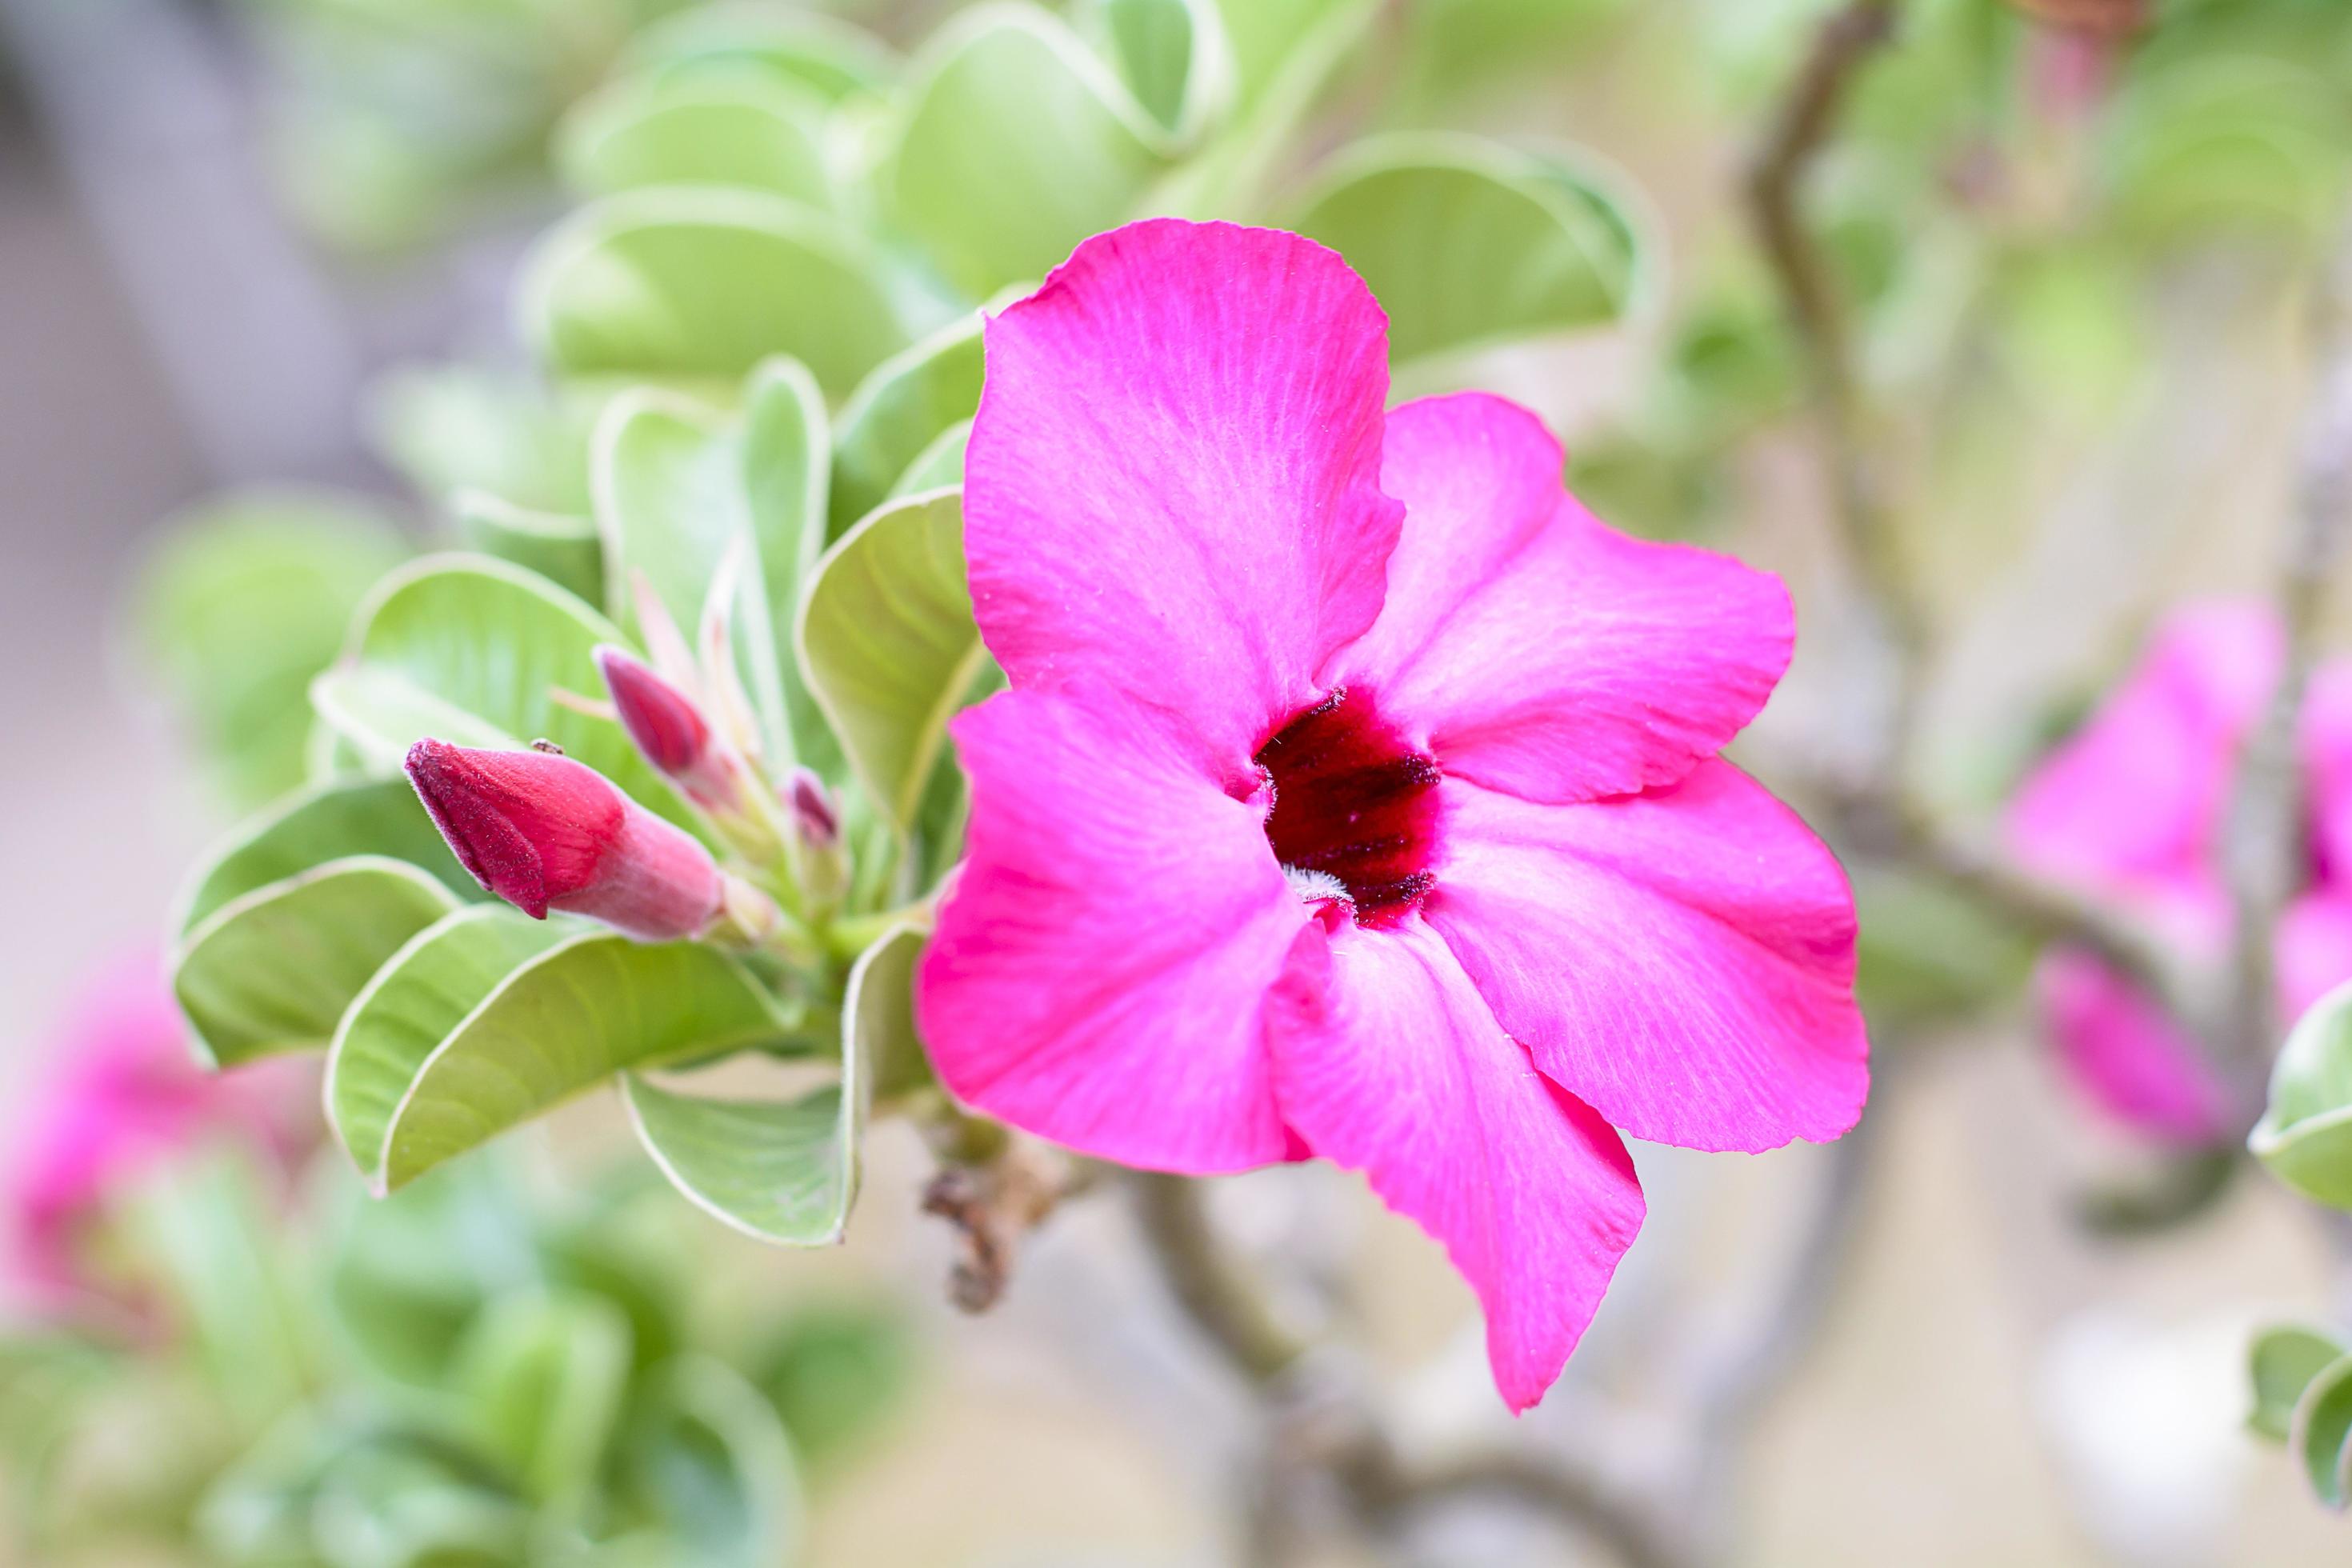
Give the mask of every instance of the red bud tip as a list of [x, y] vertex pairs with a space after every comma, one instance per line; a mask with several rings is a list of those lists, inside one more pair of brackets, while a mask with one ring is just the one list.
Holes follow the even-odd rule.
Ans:
[[710, 742], [710, 728], [693, 700], [628, 653], [610, 645], [598, 647], [594, 656], [625, 728], [641, 752], [656, 770], [673, 778], [688, 773], [702, 761]]
[[718, 912], [721, 891], [717, 864], [699, 841], [636, 804], [596, 771], [569, 758], [540, 752], [478, 750], [425, 738], [410, 749], [404, 769], [427, 811], [461, 864], [488, 891], [538, 919], [552, 908], [596, 919], [642, 941], [669, 940], [698, 933]]
[[806, 767], [794, 768], [784, 790], [787, 804], [804, 838], [813, 845], [827, 847], [838, 842], [840, 835], [839, 816], [821, 779]]

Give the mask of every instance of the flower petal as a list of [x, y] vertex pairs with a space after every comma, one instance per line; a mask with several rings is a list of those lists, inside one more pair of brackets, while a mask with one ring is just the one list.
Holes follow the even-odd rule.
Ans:
[[2116, 1122], [2157, 1142], [2188, 1146], [2209, 1144], [2228, 1135], [2231, 1097], [2198, 1049], [2158, 1003], [2091, 953], [2062, 948], [2046, 954], [2036, 971], [2036, 988], [2061, 1063], [2068, 1078], [2091, 1103]]
[[1303, 933], [1269, 1017], [1276, 1092], [1286, 1118], [1317, 1153], [1365, 1173], [1382, 1200], [1437, 1238], [1478, 1295], [1486, 1311], [1489, 1357], [1499, 1389], [1515, 1411], [1533, 1405], [1554, 1381], [1590, 1321], [1643, 1218], [1643, 1200], [1623, 1142], [1599, 1115], [1538, 1073], [1523, 1049], [1505, 1035], [1444, 942], [1417, 916], [1377, 932], [1341, 921], [1328, 934], [1320, 923]]
[[1282, 718], [1311, 700], [1318, 665], [1375, 618], [1402, 510], [1379, 489], [1386, 321], [1363, 282], [1331, 250], [1281, 232], [1156, 219], [1087, 240], [1039, 290], [987, 324], [987, 381], [965, 460], [966, 542], [977, 616], [987, 643], [1017, 687], [1048, 689], [1094, 679], [1142, 701], [1182, 710], [1225, 757], [1241, 763]]
[[2308, 811], [2315, 858], [2321, 876], [2352, 883], [2352, 661], [2339, 659], [2325, 662], [2313, 671], [2300, 718], [2300, 749], [2309, 798]]
[[1411, 403], [1389, 416], [1381, 484], [1408, 509], [1380, 620], [1329, 666], [1325, 685], [1366, 685], [1452, 773], [1531, 800], [1566, 804], [1673, 783], [1719, 749], [1758, 712], [1786, 667], [1794, 639], [1791, 604], [1780, 580], [1707, 550], [1631, 540], [1599, 522], [1561, 489], [1562, 450], [1533, 414], [1491, 395], [1465, 395]]
[[1423, 908], [1507, 1029], [1553, 1079], [1633, 1136], [1698, 1149], [1753, 1151], [1840, 1135], [1857, 1120], [1867, 1094], [1867, 1037], [1852, 994], [1856, 924], [1843, 869], [1794, 814], [1728, 763], [1709, 759], [1673, 789], [1583, 805], [1542, 806], [1452, 780], [1444, 786], [1447, 857]]
[[2109, 694], [2088, 722], [2027, 777], [2009, 811], [2005, 834], [2020, 859], [2046, 874], [2107, 888], [2132, 887], [2201, 872], [2208, 864], [2240, 751], [2276, 679], [2283, 647], [2277, 621], [2258, 605], [2219, 602], [2185, 610], [2167, 620], [2131, 674]]
[[2276, 931], [2274, 946], [2278, 995], [2283, 1017], [2292, 1025], [2323, 994], [2352, 977], [2352, 896], [2333, 890], [2307, 893], [2290, 903]]
[[1289, 1149], [1275, 1104], [1264, 1040], [1264, 1003], [1309, 910], [1287, 888], [1253, 807], [1225, 795], [1199, 767], [1196, 752], [1155, 717], [1111, 692], [1013, 692], [995, 696], [957, 720], [952, 729], [973, 790], [968, 859], [944, 905], [917, 981], [919, 1027], [943, 1082], [968, 1104], [1055, 1142], [1125, 1163], [1202, 1174], [1283, 1160]]

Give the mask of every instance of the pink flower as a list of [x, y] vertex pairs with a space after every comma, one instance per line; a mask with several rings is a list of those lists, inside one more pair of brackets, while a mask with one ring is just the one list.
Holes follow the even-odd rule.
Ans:
[[18, 1285], [44, 1300], [60, 1301], [107, 1289], [87, 1262], [85, 1243], [114, 1197], [212, 1137], [253, 1150], [277, 1170], [291, 1173], [319, 1136], [315, 1073], [296, 1058], [268, 1059], [226, 1074], [209, 1074], [196, 1064], [157, 956], [142, 952], [109, 966], [79, 996], [19, 1110], [5, 1191], [16, 1241], [14, 1272]]
[[593, 918], [641, 941], [665, 941], [698, 935], [718, 917], [723, 898], [720, 874], [711, 853], [692, 837], [643, 807], [593, 769], [550, 752], [477, 750], [427, 738], [411, 747], [405, 770], [430, 816], [461, 864], [488, 890], [539, 920], [553, 909]]
[[[2231, 924], [2219, 843], [2240, 759], [2278, 680], [2284, 647], [2277, 621], [2258, 605], [2215, 602], [2181, 610], [2161, 625], [2137, 666], [2078, 732], [2044, 760], [2022, 784], [2008, 815], [2008, 838], [2020, 859], [2045, 875], [2130, 907], [2189, 959], [2221, 962]], [[2234, 1132], [2231, 1097], [2198, 1047], [2160, 1005], [2093, 955], [2063, 947], [2044, 956], [2037, 982], [2063, 1068], [2093, 1103], [2128, 1128], [2159, 1142], [2191, 1146], [2227, 1139]], [[2275, 942], [2279, 1007], [2291, 1019], [2352, 971], [2352, 893], [2342, 879], [2352, 867], [2352, 668], [2329, 666], [2315, 674], [2301, 718], [2303, 763], [2311, 800], [2313, 852], [2308, 883], [2284, 915]]]
[[959, 719], [954, 733], [973, 786], [969, 856], [919, 973], [920, 1023], [944, 1081], [967, 1102], [1047, 1138], [1131, 1165], [1206, 1174], [1318, 1154], [1353, 1169], [1443, 1244], [1483, 1300], [1497, 1384], [1515, 1409], [1534, 1404], [1560, 1371], [1643, 1219], [1643, 1200], [1619, 1132], [1710, 1150], [1759, 1150], [1847, 1130], [1866, 1096], [1866, 1039], [1852, 998], [1853, 914], [1841, 868], [1794, 816], [1716, 753], [1761, 707], [1790, 653], [1791, 608], [1779, 582], [1702, 550], [1633, 542], [1601, 526], [1561, 489], [1562, 451], [1530, 414], [1486, 395], [1423, 400], [1386, 415], [1385, 319], [1360, 280], [1330, 251], [1286, 233], [1155, 220], [1097, 237], [987, 328], [988, 380], [967, 458], [966, 541], [978, 618], [1013, 687]]

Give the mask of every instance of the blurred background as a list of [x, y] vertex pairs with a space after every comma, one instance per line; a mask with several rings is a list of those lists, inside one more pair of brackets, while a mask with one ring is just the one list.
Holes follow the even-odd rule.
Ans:
[[[201, 762], [137, 598], [175, 518], [212, 505], [296, 520], [321, 506], [423, 537], [427, 523], [386, 454], [385, 373], [449, 358], [523, 368], [509, 301], [524, 248], [568, 204], [547, 163], [551, 131], [663, 5], [321, 0], [0, 0], [0, 652], [11, 736], [0, 832], [12, 895], [0, 956], [0, 1103], [21, 1104], [122, 952], [160, 942], [176, 886], [240, 793]], [[2308, 305], [2352, 170], [2352, 33], [2338, 0], [2076, 6], [2130, 18], [2114, 27], [1994, 0], [1916, 0], [1860, 84], [1815, 190], [1906, 481], [1901, 552], [1930, 605], [1938, 652], [1916, 700], [1926, 789], [1955, 810], [1990, 814], [2027, 761], [2109, 683], [2163, 606], [2188, 596], [2264, 589], [2286, 524], [2313, 367]], [[1637, 1149], [1654, 1217], [1568, 1379], [1521, 1434], [1636, 1474], [1663, 1445], [1691, 1343], [1801, 1269], [1819, 1279], [1821, 1310], [1699, 1506], [1737, 1511], [1727, 1561], [1751, 1564], [2275, 1564], [2340, 1560], [2347, 1538], [2279, 1454], [2244, 1433], [2246, 1334], [2270, 1317], [2325, 1312], [2343, 1262], [2315, 1211], [2258, 1178], [2147, 1234], [2084, 1224], [2084, 1194], [2151, 1160], [2063, 1084], [2033, 1023], [2019, 954], [1895, 891], [1887, 918], [1927, 976], [1891, 1004], [1865, 1158], [1803, 1148], [1752, 1158]], [[1753, 742], [1834, 749], [1874, 658], [1800, 412], [1803, 379], [1747, 228], [1745, 173], [1832, 5], [1787, 0], [1397, 0], [1349, 48], [1320, 111], [1348, 130], [1444, 128], [1579, 143], [1623, 173], [1656, 247], [1643, 298], [1610, 325], [1448, 371], [1539, 406], [1567, 438], [1580, 493], [1619, 525], [1727, 548], [1789, 578], [1801, 603], [1800, 661]], [[967, 1320], [945, 1300], [952, 1236], [918, 1212], [925, 1154], [886, 1127], [848, 1246], [822, 1255], [764, 1252], [659, 1192], [625, 1198], [686, 1237], [713, 1334], [841, 1323], [847, 1373], [814, 1353], [854, 1415], [802, 1426], [806, 1562], [821, 1564], [1207, 1564], [1236, 1561], [1229, 1499], [1257, 1466], [1244, 1394], [1161, 1297], [1115, 1200], [1075, 1199], [1030, 1241], [1000, 1308]], [[1498, 1426], [1468, 1296], [1432, 1244], [1319, 1167], [1219, 1183], [1215, 1212], [1265, 1254], [1306, 1258], [1414, 1433]], [[1441, 1563], [1610, 1561], [1581, 1541], [1465, 1507], [1420, 1521], [1394, 1550]], [[577, 1186], [626, 1131], [610, 1096], [509, 1141], [521, 1189]], [[917, 47], [951, 5], [838, 5], [896, 49]], [[1831, 1184], [1851, 1184], [1852, 1231], [1820, 1256], [1787, 1253]], [[1380, 1561], [1339, 1541], [1299, 1561]]]

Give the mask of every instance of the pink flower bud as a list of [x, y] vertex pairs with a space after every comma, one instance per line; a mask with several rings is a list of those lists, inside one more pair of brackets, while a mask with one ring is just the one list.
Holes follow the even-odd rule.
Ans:
[[467, 749], [428, 738], [411, 747], [404, 767], [422, 801], [457, 858], [485, 889], [537, 919], [554, 909], [595, 919], [641, 941], [661, 941], [697, 935], [715, 919], [721, 902], [720, 875], [713, 858], [697, 839], [635, 803], [594, 770], [555, 753]]
[[706, 809], [728, 810], [739, 804], [740, 791], [730, 757], [714, 744], [710, 727], [696, 700], [629, 654], [609, 645], [597, 647], [595, 657], [624, 727], [647, 762]]
[[820, 777], [805, 767], [794, 768], [782, 792], [794, 823], [805, 842], [814, 847], [830, 847], [840, 842], [839, 816]]

